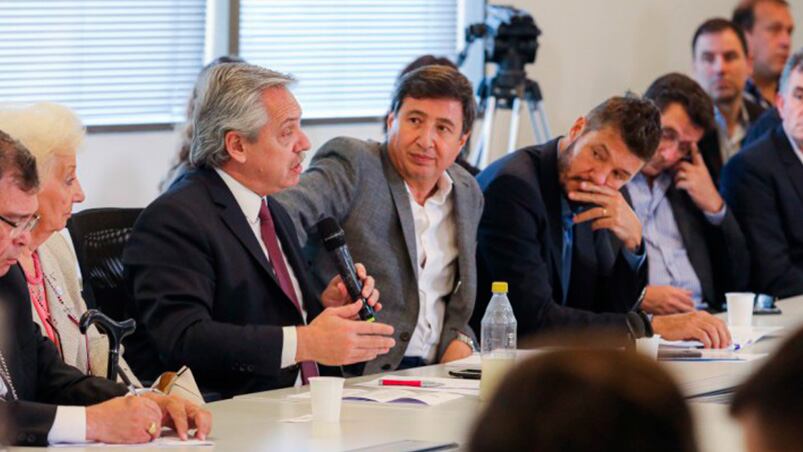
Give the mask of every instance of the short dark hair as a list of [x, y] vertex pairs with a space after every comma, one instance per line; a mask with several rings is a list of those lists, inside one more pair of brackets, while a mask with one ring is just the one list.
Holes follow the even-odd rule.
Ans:
[[426, 65], [410, 72], [399, 79], [395, 87], [390, 108], [394, 115], [398, 114], [404, 100], [409, 97], [416, 99], [445, 99], [456, 100], [461, 103], [463, 116], [462, 133], [467, 133], [471, 130], [476, 114], [476, 104], [471, 83], [468, 79], [455, 68], [442, 65]]
[[551, 352], [533, 357], [517, 366], [503, 381], [490, 402], [476, 422], [468, 450], [475, 452], [506, 450], [527, 450], [543, 452], [616, 451], [694, 452], [696, 448], [691, 418], [687, 405], [673, 380], [656, 362], [635, 353], [612, 349], [574, 350]]
[[660, 141], [661, 133], [660, 112], [651, 100], [641, 98], [633, 94], [612, 97], [597, 106], [586, 115], [586, 121], [584, 133], [608, 127], [612, 127], [616, 129], [631, 152], [644, 162], [649, 161], [654, 154]]
[[731, 414], [735, 417], [752, 414], [759, 420], [764, 442], [775, 446], [772, 450], [798, 450], [803, 441], [803, 391], [800, 386], [803, 379], [803, 330], [799, 330], [778, 349], [771, 358], [740, 387], [734, 395], [730, 409]]
[[729, 30], [736, 34], [746, 57], [748, 54], [748, 47], [745, 35], [742, 29], [734, 23], [724, 18], [713, 18], [705, 21], [697, 28], [693, 36], [692, 45], [692, 55], [694, 56], [698, 39], [701, 35], [720, 33]]
[[435, 65], [449, 66], [457, 70], [458, 68], [456, 64], [446, 57], [437, 57], [431, 54], [427, 54], [419, 57], [414, 60], [399, 72], [399, 78], [414, 70], [424, 66]]
[[670, 73], [657, 78], [647, 89], [643, 97], [652, 100], [662, 113], [672, 104], [679, 104], [690, 118], [695, 125], [707, 131], [712, 129], [715, 125], [714, 118], [714, 108], [712, 100], [704, 90], [696, 81], [681, 73]]
[[39, 180], [35, 158], [22, 143], [14, 139], [6, 133], [0, 130], [0, 179], [9, 175], [14, 178], [15, 182], [19, 189], [27, 193], [39, 189]]
[[734, 8], [732, 16], [732, 22], [746, 32], [751, 32], [755, 24], [755, 7], [760, 3], [765, 2], [769, 2], [784, 6], [788, 8], [790, 4], [785, 0], [743, 0]]
[[[397, 78], [397, 82], [408, 73], [421, 67], [432, 65], [439, 65], [448, 66], [458, 70], [458, 67], [452, 61], [445, 57], [437, 57], [431, 54], [427, 54], [419, 57], [414, 60], [401, 70]], [[383, 123], [383, 132], [387, 133], [387, 121], [389, 113], [386, 113]]]

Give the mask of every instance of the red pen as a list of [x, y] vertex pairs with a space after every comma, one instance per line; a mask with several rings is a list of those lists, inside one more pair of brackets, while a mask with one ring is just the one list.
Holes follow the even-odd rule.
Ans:
[[416, 380], [404, 380], [384, 379], [380, 379], [380, 385], [385, 386], [407, 386], [412, 387], [431, 388], [435, 387], [442, 386], [442, 383], [428, 381]]

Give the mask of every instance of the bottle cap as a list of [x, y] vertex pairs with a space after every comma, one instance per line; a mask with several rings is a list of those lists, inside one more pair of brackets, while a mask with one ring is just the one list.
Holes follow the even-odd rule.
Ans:
[[507, 293], [508, 291], [508, 283], [506, 282], [493, 282], [492, 285], [492, 292], [495, 293]]

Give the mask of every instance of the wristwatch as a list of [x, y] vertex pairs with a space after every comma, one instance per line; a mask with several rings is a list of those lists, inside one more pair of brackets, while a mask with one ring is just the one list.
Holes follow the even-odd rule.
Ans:
[[469, 336], [457, 330], [457, 334], [456, 339], [459, 341], [464, 343], [470, 347], [472, 351], [477, 351], [477, 348], [472, 338]]

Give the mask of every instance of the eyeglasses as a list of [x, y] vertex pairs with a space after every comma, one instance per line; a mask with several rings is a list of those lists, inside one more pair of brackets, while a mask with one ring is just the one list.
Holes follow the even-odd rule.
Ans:
[[17, 237], [21, 235], [34, 229], [40, 220], [40, 216], [37, 214], [35, 214], [23, 220], [18, 222], [14, 222], [0, 215], [0, 220], [8, 225], [12, 228], [10, 235], [12, 239]]
[[682, 155], [685, 156], [691, 155], [692, 149], [695, 143], [691, 141], [684, 141], [680, 140], [679, 134], [675, 129], [667, 127], [663, 127], [661, 131], [661, 140], [672, 145], [677, 146], [677, 148]]

